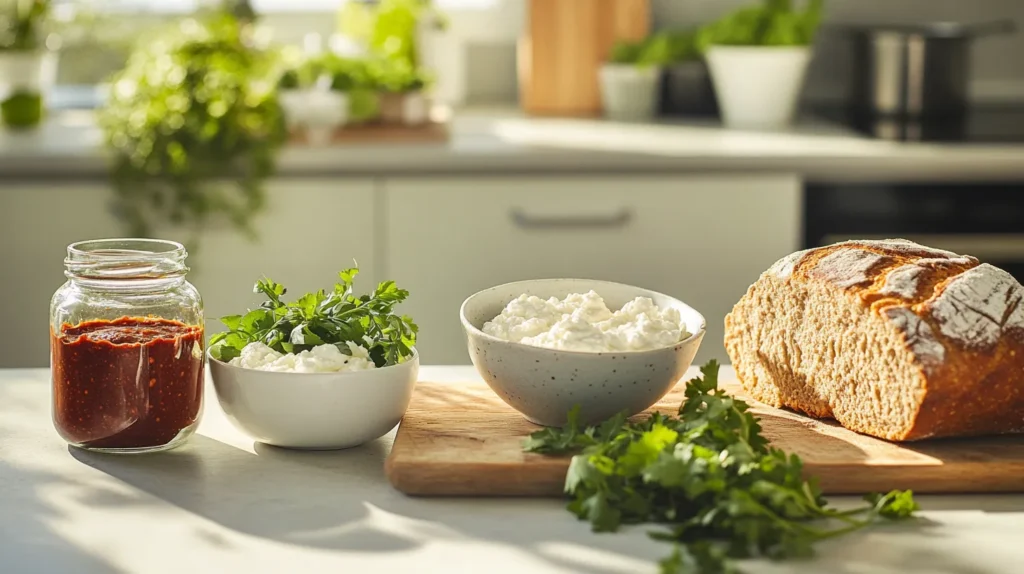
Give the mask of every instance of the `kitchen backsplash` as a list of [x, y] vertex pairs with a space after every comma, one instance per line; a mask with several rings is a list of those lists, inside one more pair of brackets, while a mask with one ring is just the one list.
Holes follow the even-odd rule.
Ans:
[[[967, 23], [1009, 18], [1024, 26], [1024, 0], [826, 0], [827, 23], [836, 23], [951, 21]], [[1007, 55], [1024, 53], [1024, 27], [1017, 35], [989, 37], [978, 41], [973, 52], [972, 81], [972, 96], [979, 100], [1005, 99], [1024, 100], [1024, 59], [1007, 57]], [[849, 73], [850, 54], [848, 45], [839, 34], [826, 29], [820, 36], [815, 60], [810, 71], [805, 93], [805, 100], [816, 102], [839, 100], [845, 95]], [[470, 44], [489, 45], [488, 56], [495, 58], [493, 67], [478, 61], [480, 67], [489, 71], [488, 75], [476, 78], [470, 76], [467, 91], [472, 102], [474, 95], [486, 95], [487, 100], [499, 99], [502, 94], [510, 100], [515, 98], [515, 84], [502, 85], [499, 91], [488, 85], [499, 70], [514, 78], [514, 58], [501, 50], [514, 50], [513, 38], [518, 35], [522, 25], [521, 19], [492, 20], [497, 25], [489, 29], [490, 38], [478, 34]], [[655, 28], [687, 27], [711, 20], [738, 6], [747, 4], [752, 0], [651, 0]], [[505, 14], [525, 10], [525, 0], [495, 0], [496, 9]]]
[[[466, 103], [499, 103], [516, 101], [516, 79], [515, 41], [524, 26], [526, 0], [483, 0], [466, 3], [459, 0], [441, 0], [441, 4], [449, 10], [450, 26], [441, 44], [449, 64], [454, 57], [466, 74], [459, 78], [458, 91], [464, 94]], [[826, 0], [827, 23], [940, 21], [973, 22], [1012, 18], [1024, 27], [1024, 0]], [[1024, 33], [1023, 29], [1015, 36], [996, 36], [978, 40], [973, 49], [972, 96], [980, 100], [1005, 99], [1024, 100], [1024, 59], [1007, 56], [1024, 53]], [[839, 33], [825, 29], [820, 37], [805, 90], [805, 99], [814, 102], [838, 100], [845, 94], [850, 60], [848, 46]], [[655, 28], [688, 27], [707, 21], [752, 0], [651, 0]], [[271, 13], [263, 18], [274, 30], [275, 40], [298, 43], [309, 31], [328, 36], [334, 31], [335, 19], [308, 13]], [[118, 55], [99, 57], [95, 50], [71, 50], [63, 56], [60, 74], [62, 83], [80, 83], [97, 79], [120, 65]]]
[[[972, 96], [978, 100], [1007, 99], [1024, 100], [1024, 59], [1006, 56], [1024, 53], [1024, 0], [826, 0], [826, 23], [908, 23], [928, 21], [947, 21], [967, 23], [1007, 18], [1016, 20], [1022, 28], [1016, 35], [988, 37], [977, 41], [972, 54]], [[843, 97], [849, 75], [850, 53], [840, 34], [826, 30], [820, 35], [805, 91], [805, 98], [812, 101], [833, 100]], [[651, 0], [656, 27], [686, 27], [708, 21], [733, 8], [749, 3], [749, 0]]]

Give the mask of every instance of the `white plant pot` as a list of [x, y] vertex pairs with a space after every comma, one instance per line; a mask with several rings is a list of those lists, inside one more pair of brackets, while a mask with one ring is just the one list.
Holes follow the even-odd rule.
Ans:
[[299, 89], [283, 89], [278, 91], [278, 99], [283, 111], [286, 123], [290, 130], [294, 130], [304, 126], [307, 120], [307, 91]]
[[792, 123], [807, 68], [812, 55], [810, 48], [805, 47], [712, 46], [707, 52], [706, 57], [723, 119], [726, 126], [732, 128], [762, 130], [782, 129]]
[[425, 94], [421, 92], [411, 92], [403, 95], [402, 106], [402, 116], [403, 122], [407, 125], [415, 126], [424, 124], [429, 120], [430, 106], [429, 100]]
[[349, 98], [347, 93], [317, 89], [285, 90], [279, 93], [279, 99], [285, 114], [286, 121], [290, 129], [303, 129], [309, 144], [316, 145], [326, 145], [330, 143], [336, 130], [346, 125], [349, 115]]
[[[467, 46], [468, 41], [464, 33], [460, 34], [452, 25], [441, 31], [422, 18], [417, 31], [417, 45], [422, 67], [432, 73], [437, 80], [432, 89], [432, 93], [436, 100], [449, 105], [458, 106], [465, 103], [468, 90], [467, 68], [470, 51]], [[445, 10], [451, 20], [457, 20], [459, 16], [454, 6]], [[494, 33], [495, 28], [489, 28], [488, 31]], [[481, 10], [469, 10], [474, 13]]]
[[38, 93], [44, 95], [55, 82], [56, 74], [57, 57], [55, 53], [44, 51], [0, 51], [0, 99], [4, 99], [12, 92], [24, 90]]
[[658, 90], [661, 71], [659, 67], [639, 67], [635, 65], [613, 64], [604, 64], [599, 71], [602, 101], [605, 116], [609, 119], [619, 121], [646, 121], [654, 117], [658, 103]]

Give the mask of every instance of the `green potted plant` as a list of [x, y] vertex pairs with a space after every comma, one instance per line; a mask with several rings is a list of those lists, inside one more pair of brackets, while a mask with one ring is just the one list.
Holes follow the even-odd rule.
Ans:
[[619, 121], [640, 121], [651, 120], [658, 108], [658, 84], [662, 66], [665, 62], [666, 54], [658, 49], [652, 49], [648, 40], [638, 42], [620, 41], [613, 46], [608, 61], [601, 66], [599, 74], [602, 102], [605, 117]]
[[424, 28], [443, 29], [446, 25], [446, 19], [433, 5], [432, 0], [362, 0], [345, 3], [339, 14], [339, 26], [342, 33], [362, 45], [372, 57], [369, 61], [374, 86], [377, 90], [380, 108], [379, 118], [385, 123], [421, 124], [428, 121], [430, 103], [425, 90], [433, 85], [434, 77], [426, 72], [421, 60], [419, 35]]
[[303, 134], [308, 142], [315, 145], [325, 145], [331, 141], [336, 130], [346, 124], [349, 116], [349, 102], [347, 92], [334, 89], [335, 80], [324, 58], [307, 59], [286, 69], [280, 77], [277, 84], [277, 96], [283, 111], [286, 124], [290, 132]]
[[388, 59], [383, 62], [378, 71], [378, 84], [380, 88], [380, 103], [381, 119], [386, 123], [413, 125], [421, 125], [429, 121], [430, 104], [426, 91], [432, 80], [425, 71], [411, 65], [408, 61], [401, 59]]
[[806, 0], [802, 9], [796, 7], [793, 0], [764, 0], [757, 5], [741, 8], [702, 28], [697, 35], [698, 48], [705, 52], [722, 115], [726, 126], [751, 129], [778, 129], [791, 124], [812, 52], [811, 47], [820, 24], [823, 0]]
[[296, 132], [302, 130], [305, 126], [308, 110], [305, 104], [306, 96], [306, 88], [299, 79], [299, 71], [291, 69], [284, 72], [278, 82], [278, 100], [289, 132]]
[[49, 14], [50, 0], [9, 0], [0, 6], [0, 117], [5, 125], [12, 128], [28, 128], [38, 125], [43, 117], [45, 92], [53, 82], [56, 64], [55, 56], [45, 47], [46, 33], [44, 29]]
[[324, 66], [330, 78], [330, 89], [334, 91], [344, 93], [348, 102], [348, 122], [357, 125], [372, 121], [379, 117], [380, 107], [378, 92], [378, 84], [373, 72], [374, 60], [370, 58], [349, 58], [332, 55], [326, 57]]
[[265, 203], [264, 182], [274, 171], [276, 155], [287, 134], [275, 92], [275, 57], [246, 43], [245, 25], [232, 16], [218, 13], [177, 23], [157, 39], [150, 38], [132, 53], [125, 68], [113, 76], [107, 105], [100, 110], [98, 118], [112, 156], [112, 181], [115, 194], [114, 210], [134, 236], [147, 236], [163, 224], [184, 225], [197, 231], [209, 222], [224, 220], [251, 234], [253, 217]]
[[296, 62], [286, 69], [278, 81], [278, 95], [290, 130], [304, 132], [312, 143], [325, 143], [330, 140], [333, 131], [346, 125], [358, 125], [377, 119], [379, 112], [377, 82], [373, 71], [374, 61], [367, 58], [349, 58], [330, 53]]
[[308, 62], [302, 61], [286, 67], [277, 82], [277, 96], [289, 131], [298, 131], [303, 128], [307, 120], [308, 109], [305, 102], [306, 98], [306, 92], [313, 84], [313, 78], [309, 77], [312, 71]]

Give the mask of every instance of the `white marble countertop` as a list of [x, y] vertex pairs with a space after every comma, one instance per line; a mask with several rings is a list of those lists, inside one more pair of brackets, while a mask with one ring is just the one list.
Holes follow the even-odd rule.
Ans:
[[[594, 119], [529, 118], [510, 108], [464, 110], [454, 117], [450, 142], [439, 144], [344, 145], [325, 147], [289, 147], [280, 155], [279, 172], [290, 175], [395, 176], [433, 174], [608, 173], [777, 172], [796, 173], [810, 181], [1024, 181], [1024, 144], [959, 144], [901, 143], [870, 139], [837, 124], [811, 117], [802, 119], [791, 129], [780, 132], [749, 132], [723, 129], [718, 121], [690, 119], [648, 125], [616, 123]], [[106, 177], [107, 163], [101, 136], [90, 111], [57, 112], [40, 130], [22, 133], [0, 130], [0, 176], [21, 178]]]
[[[4, 574], [134, 574], [326, 572], [351, 574], [370, 572], [555, 574], [582, 572], [605, 574], [656, 572], [655, 562], [671, 549], [647, 538], [643, 527], [612, 535], [594, 535], [556, 500], [413, 499], [394, 491], [385, 480], [382, 467], [392, 436], [350, 451], [306, 453], [256, 445], [229, 425], [211, 394], [199, 432], [184, 447], [165, 454], [133, 457], [92, 454], [67, 447], [51, 427], [48, 370], [0, 370], [0, 571]], [[918, 523], [884, 526], [819, 545], [819, 557], [811, 562], [745, 565], [747, 573], [820, 572], [859, 574], [1017, 574], [1024, 560], [1024, 496], [921, 496], [924, 511]], [[477, 377], [471, 367], [423, 367], [421, 380], [469, 380]]]

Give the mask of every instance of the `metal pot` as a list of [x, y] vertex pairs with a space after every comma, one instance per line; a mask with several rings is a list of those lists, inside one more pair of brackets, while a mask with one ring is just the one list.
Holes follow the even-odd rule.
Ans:
[[970, 48], [973, 40], [984, 35], [1015, 32], [1016, 28], [1013, 20], [970, 25], [939, 23], [917, 25], [863, 26], [846, 27], [854, 42], [854, 60], [851, 107], [859, 115], [908, 118], [948, 117], [962, 114], [967, 110], [970, 73]]

